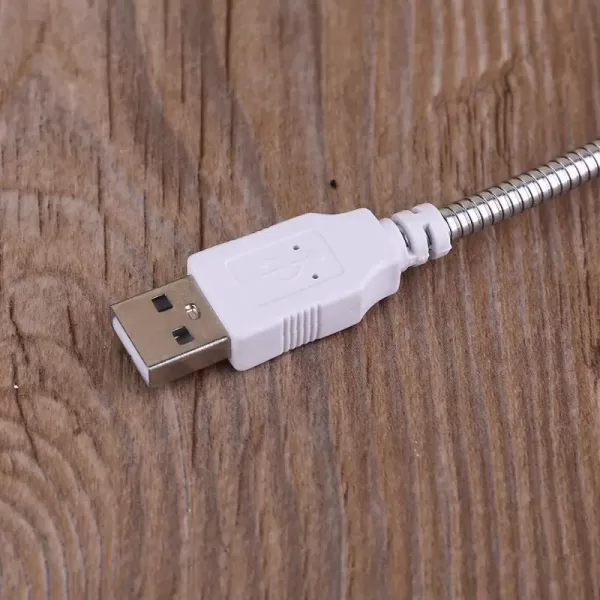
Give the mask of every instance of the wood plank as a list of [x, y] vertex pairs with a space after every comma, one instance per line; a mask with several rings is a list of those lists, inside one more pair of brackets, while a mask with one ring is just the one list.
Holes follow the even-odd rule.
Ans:
[[594, 0], [420, 0], [298, 3], [285, 0], [63, 0], [54, 3], [0, 1], [0, 598], [295, 598], [598, 597], [600, 549], [600, 210], [598, 183], [458, 244], [450, 257], [406, 274], [400, 293], [372, 310], [358, 327], [241, 374], [224, 364], [157, 390], [147, 390], [110, 329], [108, 305], [184, 274], [188, 254], [308, 211], [335, 212], [366, 206], [382, 216], [427, 200], [440, 206], [597, 137], [600, 120], [600, 8]]

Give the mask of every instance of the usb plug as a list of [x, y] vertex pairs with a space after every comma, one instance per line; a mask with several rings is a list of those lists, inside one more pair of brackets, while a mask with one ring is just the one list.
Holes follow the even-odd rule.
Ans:
[[111, 321], [114, 329], [147, 384], [156, 386], [228, 358], [230, 354], [230, 341], [226, 331], [200, 289], [190, 275], [169, 284], [111, 306]]
[[112, 314], [113, 326], [147, 383], [158, 384], [227, 358], [237, 370], [249, 369], [295, 348], [357, 324], [374, 304], [398, 290], [402, 271], [446, 255], [455, 241], [515, 215], [600, 176], [600, 139], [536, 169], [440, 209], [430, 204], [423, 204], [379, 220], [366, 208], [339, 215], [306, 214], [250, 235], [194, 254], [188, 258], [188, 277], [114, 306]]
[[194, 254], [188, 258], [188, 277], [112, 306], [112, 325], [147, 384], [158, 385], [226, 358], [238, 370], [249, 369], [295, 348], [355, 325], [375, 303], [399, 290], [401, 273], [409, 267], [446, 254], [450, 249], [450, 231], [439, 211], [431, 205], [422, 205], [411, 211], [403, 211], [392, 218], [379, 220], [366, 208], [339, 215], [306, 214], [255, 233]]

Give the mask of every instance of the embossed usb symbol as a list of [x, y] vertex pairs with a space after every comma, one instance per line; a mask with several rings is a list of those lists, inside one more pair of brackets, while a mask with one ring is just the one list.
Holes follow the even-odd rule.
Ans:
[[303, 252], [299, 251], [295, 251], [290, 263], [289, 256], [270, 258], [265, 260], [260, 269], [262, 277], [276, 279], [284, 281], [291, 280], [301, 277], [305, 274], [305, 270], [310, 266], [311, 273], [327, 260], [327, 255], [319, 254], [314, 247]]
[[329, 279], [340, 275], [343, 271], [334, 254], [321, 235], [315, 231], [306, 231], [249, 253], [227, 263], [227, 268], [237, 281], [262, 304], [288, 295], [309, 287], [321, 284]]

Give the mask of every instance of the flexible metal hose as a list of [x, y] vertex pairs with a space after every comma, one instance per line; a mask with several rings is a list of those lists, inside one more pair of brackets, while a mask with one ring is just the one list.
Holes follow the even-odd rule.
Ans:
[[500, 185], [488, 189], [440, 209], [441, 213], [449, 227], [452, 241], [462, 238], [538, 205], [556, 196], [563, 194], [600, 175], [600, 139], [581, 148], [577, 149], [538, 168], [527, 172]]

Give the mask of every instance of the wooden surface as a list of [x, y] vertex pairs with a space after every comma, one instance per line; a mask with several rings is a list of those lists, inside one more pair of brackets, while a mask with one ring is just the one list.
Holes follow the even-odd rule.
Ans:
[[243, 374], [223, 365], [155, 391], [147, 390], [109, 327], [108, 305], [184, 274], [187, 254], [307, 211], [343, 211], [366, 205], [382, 216], [420, 202], [446, 203], [598, 137], [600, 127], [600, 7], [596, 0], [227, 0], [0, 0], [0, 598], [384, 599], [423, 598], [600, 598], [600, 187], [594, 185], [461, 243], [448, 258], [407, 274], [401, 293], [372, 310], [360, 326]]

